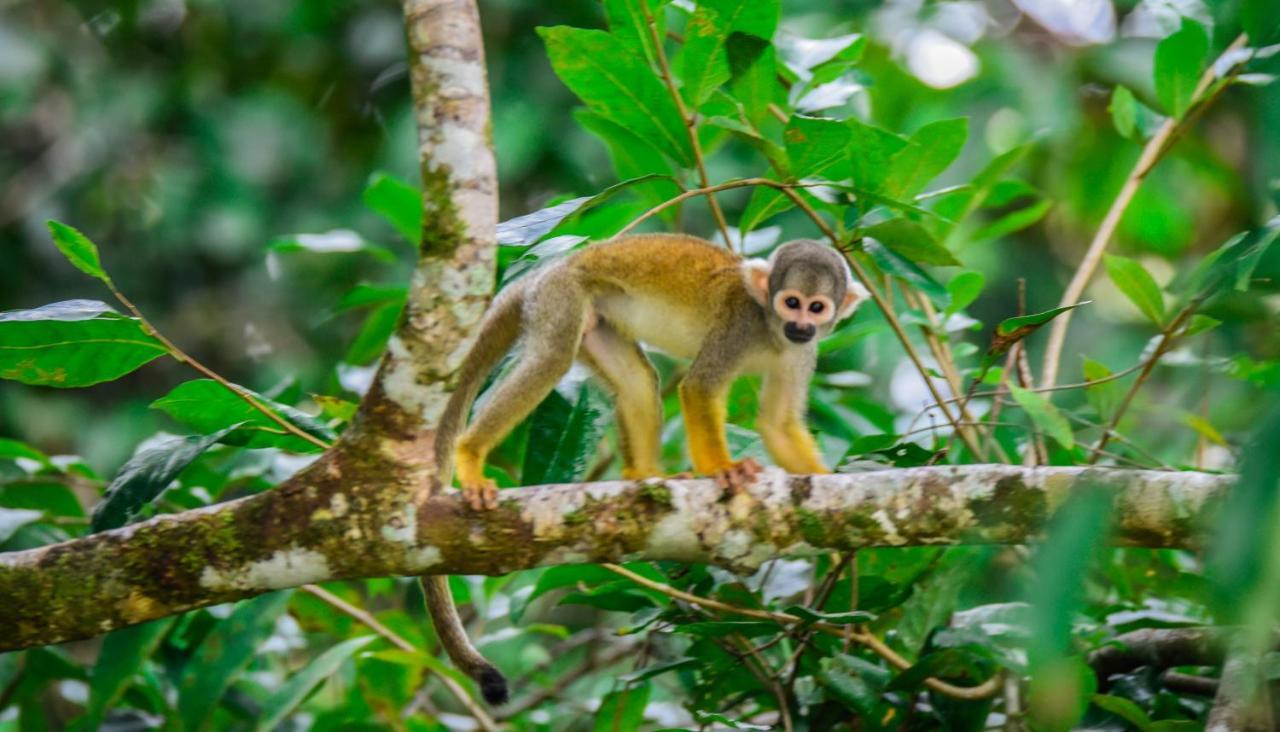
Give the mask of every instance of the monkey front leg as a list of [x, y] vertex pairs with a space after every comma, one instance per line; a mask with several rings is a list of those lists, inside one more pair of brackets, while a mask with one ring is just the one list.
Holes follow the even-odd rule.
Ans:
[[787, 369], [778, 369], [766, 374], [760, 394], [760, 413], [757, 423], [757, 428], [769, 453], [780, 467], [793, 474], [813, 474], [829, 472], [821, 457], [817, 444], [803, 419], [803, 410], [813, 369], [812, 359], [807, 359]]
[[680, 398], [688, 442], [690, 457], [696, 472], [712, 476], [724, 487], [735, 493], [745, 488], [763, 468], [752, 458], [735, 462], [730, 455], [725, 434], [725, 386], [713, 387], [696, 379], [687, 378], [680, 386]]

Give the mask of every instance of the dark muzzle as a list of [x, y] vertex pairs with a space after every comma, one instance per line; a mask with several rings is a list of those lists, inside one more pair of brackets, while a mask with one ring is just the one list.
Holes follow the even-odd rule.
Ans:
[[787, 339], [795, 343], [806, 343], [813, 339], [817, 329], [811, 325], [803, 325], [792, 322], [787, 322], [784, 326], [784, 334]]

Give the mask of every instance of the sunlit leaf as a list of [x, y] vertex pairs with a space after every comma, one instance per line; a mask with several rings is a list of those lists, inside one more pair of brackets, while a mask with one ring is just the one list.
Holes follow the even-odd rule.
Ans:
[[[698, 4], [685, 29], [685, 41], [681, 76], [684, 83], [684, 93], [694, 107], [700, 107], [715, 89], [730, 79], [731, 69], [725, 42], [734, 34], [749, 36], [767, 42], [754, 47], [755, 54], [761, 53], [773, 35], [779, 19], [779, 0], [705, 0]], [[744, 58], [737, 60], [740, 67], [748, 66], [755, 59]], [[747, 47], [741, 43], [738, 47], [739, 53]]]
[[1105, 267], [1112, 281], [1149, 320], [1158, 327], [1163, 325], [1165, 317], [1163, 297], [1160, 287], [1139, 261], [1115, 255], [1105, 255]]
[[1137, 120], [1137, 103], [1131, 91], [1122, 85], [1114, 88], [1108, 110], [1111, 115], [1113, 123], [1118, 133], [1124, 138], [1132, 138], [1136, 128]]
[[[1113, 412], [1121, 397], [1118, 383], [1114, 381], [1108, 381], [1086, 387], [1085, 392], [1086, 399], [1099, 415], [1105, 419], [1109, 418]], [[1111, 376], [1112, 372], [1104, 364], [1086, 357], [1083, 361], [1083, 377], [1087, 383], [1095, 382]]]
[[[296, 452], [318, 452], [321, 448], [301, 438], [288, 433], [282, 426], [221, 385], [209, 379], [199, 379], [185, 382], [151, 404], [152, 408], [161, 410], [177, 421], [204, 435], [218, 433], [233, 425], [238, 427], [220, 438], [222, 443], [256, 448], [275, 447]], [[240, 386], [261, 404], [303, 431], [328, 443], [337, 437], [330, 429], [311, 416], [292, 407], [275, 402]]]
[[1165, 112], [1176, 118], [1182, 117], [1190, 106], [1200, 76], [1205, 66], [1209, 48], [1209, 38], [1203, 26], [1189, 18], [1184, 18], [1180, 29], [1162, 40], [1157, 46], [1155, 54], [1154, 73], [1156, 94]]
[[558, 26], [537, 28], [545, 43], [553, 68], [562, 81], [594, 112], [651, 142], [686, 167], [692, 163], [692, 149], [681, 118], [672, 98], [642, 58], [622, 41], [603, 31]]
[[125, 525], [139, 515], [145, 507], [158, 497], [183, 470], [208, 449], [240, 426], [231, 425], [213, 433], [199, 436], [169, 437], [147, 442], [123, 465], [105, 492], [102, 499], [94, 508], [91, 526], [94, 531], [101, 531]]
[[919, 192], [931, 181], [949, 167], [959, 154], [967, 138], [968, 118], [956, 118], [927, 124], [911, 136], [906, 146], [894, 153], [889, 162], [889, 169], [885, 182], [885, 194], [897, 198], [909, 198]]
[[1074, 434], [1070, 423], [1047, 398], [1040, 394], [1010, 383], [1008, 387], [1015, 401], [1026, 411], [1038, 428], [1051, 437], [1066, 449], [1071, 449], [1074, 445]]
[[949, 300], [945, 313], [950, 314], [958, 313], [973, 303], [981, 293], [985, 284], [985, 277], [979, 271], [965, 271], [957, 274], [948, 281], [946, 287]]
[[[602, 0], [601, 4], [604, 11], [607, 25], [611, 33], [623, 41], [644, 57], [649, 64], [657, 66], [657, 52], [653, 39], [663, 39], [666, 35], [664, 6], [667, 0]], [[655, 26], [651, 32], [648, 21], [651, 17]]]
[[51, 219], [47, 224], [55, 244], [61, 253], [79, 270], [104, 282], [110, 282], [110, 278], [101, 265], [99, 252], [95, 244], [78, 230]]
[[418, 188], [384, 172], [375, 172], [370, 178], [362, 194], [365, 205], [388, 221], [397, 232], [416, 246], [421, 241], [423, 221], [423, 208], [422, 195]]
[[72, 300], [52, 304], [30, 310], [0, 312], [0, 378], [16, 380], [28, 384], [63, 388], [82, 387], [116, 379], [167, 353], [165, 347], [145, 330], [138, 320], [120, 315], [102, 302], [86, 300]]

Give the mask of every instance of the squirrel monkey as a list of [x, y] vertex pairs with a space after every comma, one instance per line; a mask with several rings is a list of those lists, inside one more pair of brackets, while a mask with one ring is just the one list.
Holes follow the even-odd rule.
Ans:
[[[731, 381], [742, 372], [763, 375], [757, 426], [770, 456], [789, 473], [828, 473], [802, 417], [817, 356], [816, 342], [868, 296], [837, 251], [814, 240], [795, 240], [778, 247], [768, 259], [745, 260], [721, 246], [687, 235], [658, 234], [631, 236], [587, 247], [508, 286], [497, 296], [461, 369], [460, 381], [440, 421], [435, 446], [443, 477], [448, 477], [451, 450], [465, 498], [475, 510], [496, 508], [498, 490], [482, 471], [487, 454], [544, 399], [577, 359], [598, 375], [615, 398], [624, 478], [637, 479], [660, 475], [662, 411], [657, 374], [638, 343], [642, 342], [692, 362], [678, 389], [691, 459], [697, 473], [713, 476], [727, 489], [738, 491], [762, 469], [754, 460], [733, 461], [725, 438], [725, 402]], [[443, 645], [457, 666], [478, 681], [486, 699], [497, 704], [506, 697], [505, 680], [469, 643], [442, 576], [425, 581], [429, 606]], [[495, 385], [454, 447], [454, 438], [488, 373], [518, 340], [523, 348], [516, 363]]]

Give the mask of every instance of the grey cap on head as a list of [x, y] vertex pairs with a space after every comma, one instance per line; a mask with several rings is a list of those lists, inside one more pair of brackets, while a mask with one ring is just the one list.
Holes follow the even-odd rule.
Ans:
[[834, 301], [839, 304], [844, 298], [852, 278], [847, 264], [841, 254], [831, 247], [819, 241], [810, 239], [798, 239], [787, 242], [775, 249], [769, 259], [771, 266], [769, 285], [771, 290], [776, 291], [791, 286], [810, 291], [828, 290]]

